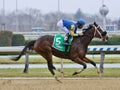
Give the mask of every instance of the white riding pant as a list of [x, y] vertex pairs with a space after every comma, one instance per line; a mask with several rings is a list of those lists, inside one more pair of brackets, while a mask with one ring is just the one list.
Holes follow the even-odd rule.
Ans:
[[58, 20], [57, 27], [59, 28], [67, 34], [68, 32], [69, 34], [69, 30], [65, 27], [64, 28], [63, 21], [64, 20], [60, 20], [59, 22]]

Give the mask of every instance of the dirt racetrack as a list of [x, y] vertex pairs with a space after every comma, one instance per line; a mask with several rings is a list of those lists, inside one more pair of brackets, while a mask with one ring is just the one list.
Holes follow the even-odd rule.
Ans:
[[51, 78], [38, 78], [40, 77], [32, 78], [18, 78], [12, 77], [14, 78], [0, 78], [0, 90], [120, 90], [120, 78], [67, 78], [61, 79], [61, 81], [62, 83], [57, 82], [55, 79]]

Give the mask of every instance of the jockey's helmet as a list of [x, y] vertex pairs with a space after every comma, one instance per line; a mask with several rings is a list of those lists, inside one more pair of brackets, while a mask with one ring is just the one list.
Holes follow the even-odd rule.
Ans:
[[85, 24], [85, 20], [84, 19], [80, 19], [77, 21], [77, 25], [78, 24], [84, 25]]

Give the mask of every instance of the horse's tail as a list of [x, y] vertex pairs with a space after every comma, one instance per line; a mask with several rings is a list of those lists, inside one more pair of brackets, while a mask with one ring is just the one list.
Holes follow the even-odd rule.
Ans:
[[21, 56], [25, 54], [25, 52], [29, 49], [30, 50], [34, 50], [34, 44], [36, 41], [37, 40], [32, 40], [34, 41], [29, 42], [23, 49], [20, 53], [19, 56], [10, 58], [10, 59], [14, 61], [18, 61], [21, 57]]

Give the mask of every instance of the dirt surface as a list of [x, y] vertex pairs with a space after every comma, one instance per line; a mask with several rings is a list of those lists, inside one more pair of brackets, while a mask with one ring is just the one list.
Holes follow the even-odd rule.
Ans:
[[61, 79], [61, 82], [63, 83], [60, 83], [54, 79], [52, 78], [17, 78], [13, 77], [15, 78], [0, 78], [0, 90], [120, 90], [120, 78], [67, 78]]

